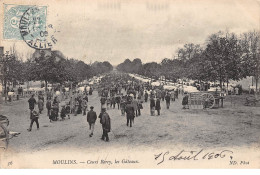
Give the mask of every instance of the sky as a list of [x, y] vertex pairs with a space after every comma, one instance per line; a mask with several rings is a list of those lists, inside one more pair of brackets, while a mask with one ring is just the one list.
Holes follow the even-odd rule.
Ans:
[[[164, 58], [173, 58], [176, 54], [177, 49], [187, 43], [192, 43], [204, 45], [208, 36], [219, 31], [227, 31], [239, 34], [250, 31], [259, 30], [260, 18], [260, 3], [256, 0], [221, 0], [216, 2], [212, 0], [162, 0], [158, 1], [152, 0], [96, 0], [88, 1], [78, 0], [72, 1], [65, 0], [43, 1], [37, 1], [38, 5], [47, 5], [47, 23], [52, 25], [56, 31], [54, 35], [57, 41], [52, 50], [59, 50], [67, 57], [82, 60], [88, 63], [96, 61], [109, 61], [112, 65], [116, 65], [122, 62], [128, 57], [131, 61], [135, 58], [140, 58], [143, 63], [152, 61], [159, 62]], [[16, 50], [25, 58], [27, 54], [35, 51], [23, 41], [7, 40], [1, 39], [0, 45], [5, 46], [5, 50], [15, 44]], [[35, 1], [23, 0], [23, 4], [31, 4]], [[8, 0], [3, 3], [15, 3], [17, 2]]]

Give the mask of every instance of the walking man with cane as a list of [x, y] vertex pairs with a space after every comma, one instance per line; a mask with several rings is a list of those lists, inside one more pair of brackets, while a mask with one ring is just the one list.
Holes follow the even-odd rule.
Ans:
[[106, 108], [102, 108], [102, 111], [99, 116], [100, 120], [100, 122], [102, 125], [103, 132], [102, 137], [101, 139], [106, 141], [107, 143], [109, 140], [108, 133], [109, 133], [111, 129], [111, 125], [110, 118], [107, 112], [106, 113]]

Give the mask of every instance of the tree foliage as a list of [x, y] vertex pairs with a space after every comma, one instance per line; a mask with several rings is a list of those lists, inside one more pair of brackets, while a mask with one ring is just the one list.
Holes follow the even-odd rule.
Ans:
[[256, 81], [258, 81], [260, 69], [260, 37], [259, 33], [254, 31], [255, 32], [249, 32], [238, 36], [233, 33], [226, 33], [220, 32], [210, 35], [207, 39], [204, 48], [197, 44], [189, 43], [185, 45], [177, 50], [177, 56], [173, 59], [165, 58], [159, 63], [154, 62], [142, 64], [140, 59], [131, 61], [127, 59], [122, 63], [117, 66], [118, 70], [131, 73], [136, 73], [150, 77], [159, 77], [162, 75], [168, 79], [175, 80], [181, 78], [187, 78], [200, 81], [219, 81], [221, 86], [224, 82], [228, 82], [231, 80], [239, 80], [248, 76], [252, 76], [256, 77]]
[[17, 82], [32, 81], [40, 80], [41, 81], [45, 81], [46, 87], [48, 83], [63, 83], [69, 81], [74, 83], [78, 83], [91, 77], [111, 71], [113, 67], [108, 61], [102, 62], [96, 62], [93, 64], [89, 65], [81, 61], [73, 59], [67, 59], [62, 56], [56, 52], [51, 51], [50, 54], [46, 54], [46, 52], [40, 52], [40, 55], [36, 57], [35, 55], [31, 56], [24, 62], [18, 59], [16, 55], [12, 54], [4, 56], [4, 70], [5, 74], [4, 83], [11, 83], [16, 84]]

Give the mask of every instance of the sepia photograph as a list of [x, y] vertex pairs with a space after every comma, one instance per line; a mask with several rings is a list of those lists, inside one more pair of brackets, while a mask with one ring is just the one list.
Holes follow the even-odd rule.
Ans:
[[260, 169], [260, 10], [260, 0], [76, 0], [0, 0], [0, 169]]

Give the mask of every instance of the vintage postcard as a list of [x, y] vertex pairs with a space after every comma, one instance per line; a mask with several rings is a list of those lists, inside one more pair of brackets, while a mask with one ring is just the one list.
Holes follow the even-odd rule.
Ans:
[[0, 169], [7, 169], [134, 169], [199, 168], [208, 169], [256, 169], [260, 168], [260, 57], [260, 0], [254, 0], [90, 0], [36, 0], [0, 0], [0, 7], [0, 124]]

